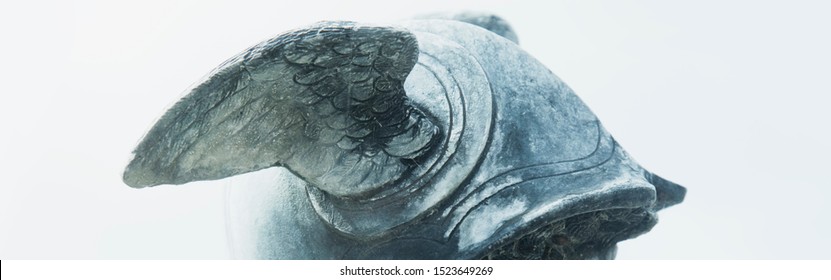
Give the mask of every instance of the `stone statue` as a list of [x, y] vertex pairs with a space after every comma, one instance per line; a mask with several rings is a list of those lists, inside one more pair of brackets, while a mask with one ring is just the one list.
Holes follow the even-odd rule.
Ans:
[[612, 259], [615, 255], [617, 242], [643, 234], [656, 224], [656, 211], [682, 201], [686, 190], [643, 169], [628, 156], [568, 86], [518, 46], [515, 33], [502, 19], [490, 15], [465, 14], [416, 19], [396, 27], [364, 25], [352, 22], [323, 22], [286, 33], [256, 45], [221, 64], [168, 111], [142, 139], [124, 173], [124, 183], [135, 188], [228, 178], [228, 230], [235, 257], [274, 259]]

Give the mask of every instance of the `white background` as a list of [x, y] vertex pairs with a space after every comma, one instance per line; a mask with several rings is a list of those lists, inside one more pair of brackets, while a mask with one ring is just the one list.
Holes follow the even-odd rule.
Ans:
[[660, 212], [661, 221], [650, 233], [620, 244], [619, 259], [831, 259], [831, 196], [829, 110], [831, 103], [830, 6], [822, 1], [580, 1], [511, 2], [481, 1], [326, 2], [306, 0], [247, 2], [174, 1], [98, 2], [32, 1], [0, 4], [0, 97], [0, 259], [227, 259], [221, 181], [135, 190], [121, 183], [120, 175], [133, 147], [154, 121], [190, 85], [220, 63], [245, 48], [282, 31], [324, 20], [391, 21], [425, 13], [470, 9], [495, 12], [511, 22], [523, 48], [543, 62], [575, 90], [622, 145], [643, 167], [689, 188], [685, 203]]

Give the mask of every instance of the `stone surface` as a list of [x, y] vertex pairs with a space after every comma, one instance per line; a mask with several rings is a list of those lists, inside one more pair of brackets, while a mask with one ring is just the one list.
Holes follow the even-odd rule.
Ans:
[[488, 30], [513, 42], [519, 44], [518, 36], [510, 25], [509, 25], [507, 21], [497, 15], [479, 12], [463, 11], [464, 12], [448, 13], [438, 13], [421, 16], [417, 19], [442, 19], [459, 21], [475, 25]]
[[286, 33], [257, 45], [228, 60], [164, 115], [139, 144], [123, 178], [129, 186], [140, 187], [225, 178], [231, 181], [228, 191], [228, 233], [235, 258], [293, 259], [613, 259], [617, 242], [647, 232], [656, 222], [655, 211], [682, 201], [685, 189], [646, 171], [629, 157], [567, 85], [517, 45], [516, 35], [505, 21], [489, 15], [467, 14], [429, 17], [401, 23], [399, 28], [368, 26], [346, 22], [326, 22]]

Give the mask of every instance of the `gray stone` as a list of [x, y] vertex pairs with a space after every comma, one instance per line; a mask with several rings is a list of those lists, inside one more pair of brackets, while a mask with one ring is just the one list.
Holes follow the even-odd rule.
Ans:
[[226, 178], [232, 182], [228, 190], [228, 231], [235, 258], [295, 259], [613, 259], [617, 242], [646, 233], [656, 222], [655, 211], [682, 201], [686, 190], [643, 169], [629, 157], [570, 88], [516, 44], [516, 35], [503, 20], [487, 15], [475, 15], [458, 22], [456, 16], [437, 16], [405, 22], [399, 27], [366, 26], [349, 22], [325, 22], [287, 33], [254, 46], [222, 64], [170, 109], [139, 143], [123, 177], [132, 188]]
[[442, 19], [459, 21], [475, 25], [488, 30], [513, 42], [519, 44], [518, 37], [513, 29], [506, 20], [496, 15], [478, 12], [464, 11], [465, 12], [447, 13], [438, 13], [425, 15], [417, 17], [417, 19]]

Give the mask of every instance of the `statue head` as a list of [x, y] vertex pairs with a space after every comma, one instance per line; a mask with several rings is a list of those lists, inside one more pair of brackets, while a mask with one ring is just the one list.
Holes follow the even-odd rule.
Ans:
[[516, 35], [504, 21], [490, 15], [438, 16], [404, 22], [397, 26], [369, 26], [351, 22], [325, 22], [288, 32], [254, 46], [223, 63], [169, 110], [139, 143], [123, 178], [132, 188], [220, 179], [229, 180], [228, 209], [230, 239], [236, 257], [296, 259], [370, 258], [440, 259], [503, 258], [561, 259], [614, 258], [616, 243], [645, 233], [655, 225], [657, 210], [681, 202], [686, 190], [649, 172], [630, 158], [568, 86], [516, 44]]

